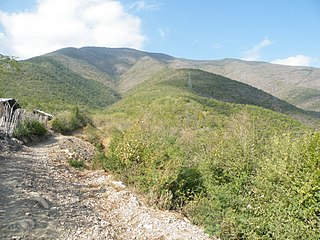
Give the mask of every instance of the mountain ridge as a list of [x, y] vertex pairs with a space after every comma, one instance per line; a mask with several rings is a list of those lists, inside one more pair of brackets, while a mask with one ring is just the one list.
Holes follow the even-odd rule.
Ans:
[[[153, 53], [127, 48], [82, 47], [84, 48], [69, 48], [61, 49], [45, 55], [52, 56], [61, 61], [60, 57], [64, 55], [68, 57], [70, 62], [78, 60], [85, 61], [104, 73], [116, 83], [122, 82], [123, 85], [134, 87], [132, 76], [130, 84], [125, 83], [125, 74], [141, 59], [147, 57], [152, 60], [154, 64], [162, 67], [181, 68], [194, 68], [217, 74], [254, 86], [290, 103], [307, 110], [320, 111], [320, 69], [315, 67], [293, 66], [288, 66], [258, 61], [248, 61], [230, 58], [226, 58], [221, 60], [193, 60], [181, 58], [177, 58], [161, 53]], [[137, 81], [140, 83], [146, 79], [140, 79]], [[129, 90], [125, 87], [122, 92]], [[152, 67], [149, 62], [150, 69]]]
[[[266, 108], [287, 114], [305, 122], [318, 122], [318, 113], [310, 111], [304, 111], [293, 106], [299, 106], [301, 97], [288, 105], [279, 97], [273, 98], [271, 93], [257, 86], [263, 81], [258, 81], [254, 84], [228, 77], [234, 73], [236, 75], [240, 73], [246, 77], [251, 68], [247, 66], [271, 66], [267, 63], [259, 62], [248, 62], [240, 60], [229, 59], [206, 61], [178, 59], [162, 53], [150, 53], [128, 48], [115, 48], [85, 47], [83, 48], [65, 48], [37, 57], [22, 61], [18, 63], [25, 67], [24, 73], [20, 73], [18, 81], [21, 86], [31, 90], [24, 96], [21, 92], [18, 97], [26, 102], [32, 93], [29, 82], [36, 82], [33, 84], [44, 85], [43, 90], [48, 91], [57, 89], [56, 98], [60, 101], [68, 101], [72, 104], [78, 104], [90, 107], [106, 107], [129, 94], [134, 89], [145, 83], [150, 85], [154, 84], [152, 79], [159, 79], [160, 75], [168, 69], [175, 71], [186, 69], [193, 73], [197, 71], [194, 88], [198, 87], [197, 94], [223, 101], [229, 101], [239, 104], [248, 104]], [[312, 97], [316, 102], [318, 99], [318, 89], [311, 89], [311, 91], [304, 91], [304, 100], [309, 101]], [[37, 96], [31, 96], [36, 99], [45, 98], [40, 92]], [[13, 93], [15, 89], [10, 90], [10, 86], [5, 86], [6, 91]], [[294, 71], [304, 70], [304, 67], [297, 68], [291, 67]], [[238, 71], [238, 63], [246, 66]], [[62, 89], [72, 91], [64, 95]], [[301, 89], [294, 89], [299, 96]], [[176, 80], [170, 76], [171, 84]], [[226, 74], [217, 73], [219, 69]], [[22, 81], [23, 77], [31, 81]], [[233, 71], [226, 72], [226, 68]], [[11, 79], [9, 74], [6, 79]], [[187, 74], [183, 78], [188, 79]], [[82, 88], [81, 92], [76, 88]]]

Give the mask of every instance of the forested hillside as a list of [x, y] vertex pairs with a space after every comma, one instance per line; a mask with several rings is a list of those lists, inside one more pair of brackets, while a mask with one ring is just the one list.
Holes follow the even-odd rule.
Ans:
[[12, 97], [18, 99], [22, 106], [29, 108], [37, 108], [48, 111], [56, 111], [66, 109], [75, 106], [91, 108], [103, 108], [119, 100], [120, 95], [109, 87], [92, 79], [85, 78], [72, 71], [50, 57], [39, 57], [26, 62], [18, 62], [14, 68], [0, 75], [1, 91], [5, 97]]

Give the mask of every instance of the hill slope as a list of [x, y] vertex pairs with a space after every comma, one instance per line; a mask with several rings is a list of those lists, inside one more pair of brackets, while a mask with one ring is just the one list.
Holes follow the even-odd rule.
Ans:
[[[219, 77], [226, 81], [223, 77], [205, 72], [207, 82], [201, 78], [197, 81], [197, 75], [203, 76], [202, 71], [185, 69], [179, 70], [165, 69], [130, 91], [128, 95], [108, 109], [101, 117], [99, 126], [108, 137], [101, 142], [110, 142], [105, 152], [106, 157], [101, 159], [101, 166], [118, 174], [123, 181], [134, 186], [146, 195], [149, 202], [163, 208], [180, 210], [195, 223], [205, 226], [207, 231], [224, 239], [283, 239], [317, 237], [320, 233], [317, 229], [317, 194], [311, 189], [317, 186], [319, 173], [316, 166], [319, 153], [314, 157], [310, 157], [315, 153], [312, 147], [319, 143], [319, 135], [312, 135], [303, 124], [285, 115], [256, 106], [220, 101], [212, 98], [216, 97], [237, 101], [236, 97], [232, 99], [232, 94], [225, 94], [203, 91], [202, 84], [219, 86]], [[305, 188], [310, 194], [312, 201], [307, 201], [301, 206]], [[234, 87], [241, 88], [233, 93], [238, 94], [248, 86], [238, 83]], [[193, 80], [193, 89], [188, 89], [188, 79], [189, 71]], [[233, 81], [229, 80], [229, 86], [233, 86]], [[255, 94], [247, 98], [255, 99]], [[279, 100], [278, 104], [284, 107]]]
[[[80, 105], [92, 107], [105, 107], [119, 100], [120, 94], [124, 96], [131, 90], [145, 82], [150, 85], [150, 79], [158, 73], [172, 67], [180, 69], [182, 66], [204, 68], [211, 72], [217, 69], [230, 69], [225, 66], [232, 66], [233, 60], [213, 61], [196, 61], [177, 59], [164, 54], [149, 53], [131, 49], [118, 49], [106, 48], [87, 47], [79, 49], [67, 48], [21, 62], [23, 69], [19, 74], [12, 77], [9, 75], [1, 81], [9, 81], [13, 84], [7, 84], [4, 92], [25, 102], [31, 103], [27, 96], [32, 95], [34, 100], [32, 104], [37, 104], [42, 101], [46, 103], [40, 108], [45, 109], [54, 102], [54, 106], [65, 105], [61, 102], [72, 105]], [[314, 124], [317, 120], [318, 114], [310, 112], [305, 112], [257, 89], [218, 75], [213, 75], [205, 71], [197, 71], [190, 70], [193, 74], [193, 91], [200, 95], [214, 98], [223, 101], [255, 105], [290, 115], [305, 122]], [[303, 91], [304, 96], [292, 97], [297, 105], [301, 103], [301, 98], [310, 103], [310, 95], [317, 100], [317, 90]], [[270, 64], [238, 61], [237, 64], [257, 66], [261, 66], [259, 72], [263, 72]], [[171, 85], [181, 84], [181, 77], [186, 80], [189, 76], [183, 75], [171, 82]], [[238, 71], [234, 66], [234, 72], [250, 69], [240, 66]], [[302, 88], [296, 86], [295, 91], [299, 92]]]
[[41, 56], [24, 62], [18, 62], [18, 68], [14, 70], [1, 75], [0, 78], [1, 89], [4, 95], [18, 99], [24, 107], [37, 108], [45, 110], [55, 111], [67, 108], [67, 107], [76, 105], [84, 107], [97, 108], [103, 108], [119, 100], [119, 94], [110, 88], [94, 80], [83, 77], [67, 68], [67, 67], [50, 57]]
[[[198, 61], [183, 59], [178, 59], [164, 54], [144, 52], [132, 49], [118, 48], [107, 48], [85, 47], [80, 49], [72, 48], [62, 49], [52, 53], [48, 54], [69, 67], [70, 69], [84, 77], [88, 77], [102, 82], [122, 92], [126, 92], [130, 88], [148, 79], [150, 75], [161, 68], [167, 67], [178, 68], [191, 68], [200, 69], [227, 77], [250, 85], [261, 89], [279, 98], [297, 106], [309, 110], [320, 111], [320, 69], [308, 67], [294, 67], [271, 64], [263, 62], [251, 62], [234, 59], [229, 59], [209, 61]], [[143, 73], [142, 76], [129, 74], [130, 69], [135, 69], [135, 72]], [[147, 67], [148, 74], [144, 76]], [[102, 78], [101, 73], [107, 74]], [[120, 81], [120, 86], [116, 87]]]
[[286, 114], [307, 124], [315, 127], [319, 127], [320, 113], [316, 112], [306, 111], [273, 96], [261, 90], [246, 84], [218, 75], [201, 70], [191, 69], [171, 69], [167, 68], [155, 74], [152, 78], [133, 89], [128, 93], [138, 91], [147, 87], [151, 88], [155, 84], [163, 84], [167, 86], [175, 87], [195, 94], [202, 97], [211, 98], [221, 101], [239, 104], [244, 104], [256, 106], [271, 110], [277, 112]]
[[190, 67], [197, 68], [227, 77], [238, 81], [243, 82], [261, 89], [279, 98], [287, 101], [299, 107], [311, 110], [320, 111], [320, 69], [309, 67], [299, 67], [279, 65], [262, 62], [255, 62], [243, 61], [235, 59], [223, 59], [225, 60], [207, 61], [202, 61], [182, 60], [173, 62], [173, 65], [177, 67]]
[[[74, 62], [79, 62], [76, 65], [80, 62], [91, 65], [92, 66], [99, 71], [102, 72], [111, 78], [114, 82], [118, 83], [122, 79], [123, 82], [125, 78], [121, 78], [122, 75], [128, 72], [128, 71], [142, 60], [153, 60], [155, 64], [159, 64], [163, 63], [169, 59], [175, 59], [172, 57], [164, 54], [156, 53], [152, 53], [144, 52], [132, 49], [124, 48], [110, 48], [88, 47], [78, 49], [74, 48], [68, 48], [62, 49], [52, 53], [46, 54], [49, 56], [53, 56], [57, 61], [69, 62], [69, 65]], [[145, 70], [145, 66], [140, 65], [142, 67], [141, 71]]]

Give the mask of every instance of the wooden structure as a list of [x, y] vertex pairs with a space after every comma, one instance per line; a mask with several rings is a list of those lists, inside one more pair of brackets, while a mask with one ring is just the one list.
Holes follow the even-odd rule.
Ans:
[[11, 98], [0, 98], [0, 118], [4, 116], [4, 110], [6, 106], [8, 106], [13, 109], [14, 112], [17, 109], [21, 108], [20, 106], [15, 99]]
[[21, 122], [25, 120], [34, 120], [38, 121], [42, 123], [47, 127], [47, 122], [52, 119], [54, 119], [52, 115], [43, 111], [35, 109], [31, 112], [29, 113], [22, 109], [15, 99], [11, 98], [0, 98], [0, 131], [3, 132], [7, 136], [11, 137], [16, 126]]
[[11, 98], [0, 98], [0, 130], [4, 131], [5, 135], [12, 136], [14, 128], [15, 128], [20, 119], [21, 119], [23, 110], [22, 110], [20, 106], [15, 99]]
[[53, 119], [53, 115], [50, 114], [40, 110], [35, 109], [34, 108], [33, 113], [37, 119], [41, 122], [47, 127], [47, 122], [52, 119]]

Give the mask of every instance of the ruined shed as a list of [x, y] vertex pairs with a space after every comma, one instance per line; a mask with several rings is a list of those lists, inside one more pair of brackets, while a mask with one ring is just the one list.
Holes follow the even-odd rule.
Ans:
[[8, 111], [9, 108], [12, 112], [11, 114], [21, 107], [14, 98], [0, 98], [0, 127], [3, 123], [3, 118], [5, 117], [6, 111]]
[[6, 105], [6, 104], [15, 110], [19, 108], [21, 108], [21, 107], [14, 98], [0, 98], [0, 113], [3, 113], [3, 110]]
[[0, 98], [0, 131], [5, 133], [4, 134], [7, 136], [12, 136], [14, 128], [15, 128], [20, 119], [22, 115], [21, 107], [14, 98]]

